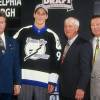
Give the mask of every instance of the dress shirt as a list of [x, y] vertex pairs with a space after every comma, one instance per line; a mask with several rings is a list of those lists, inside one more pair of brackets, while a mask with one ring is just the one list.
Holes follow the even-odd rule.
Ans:
[[96, 37], [94, 37], [93, 40], [93, 55], [94, 55], [96, 47], [97, 42], [97, 38], [99, 39], [99, 48], [100, 46], [100, 37]]
[[0, 34], [0, 36], [3, 41], [5, 49], [6, 49], [6, 42], [4, 32]]
[[76, 36], [69, 40], [68, 38], [68, 42], [70, 46], [74, 43], [74, 42], [78, 36], [78, 33]]

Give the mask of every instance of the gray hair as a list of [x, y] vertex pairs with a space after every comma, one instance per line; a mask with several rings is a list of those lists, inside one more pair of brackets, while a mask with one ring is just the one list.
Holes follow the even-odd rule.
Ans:
[[80, 23], [78, 19], [74, 17], [70, 17], [66, 18], [64, 22], [67, 23], [71, 23], [69, 22], [74, 23], [78, 28], [80, 24]]

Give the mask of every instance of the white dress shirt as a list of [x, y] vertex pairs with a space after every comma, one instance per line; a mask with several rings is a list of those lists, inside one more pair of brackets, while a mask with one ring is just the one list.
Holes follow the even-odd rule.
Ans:
[[71, 46], [74, 42], [78, 36], [78, 33], [76, 36], [69, 40], [68, 41], [69, 45]]
[[0, 34], [0, 36], [3, 41], [5, 49], [6, 49], [6, 42], [4, 32]]
[[99, 49], [100, 47], [100, 37], [94, 37], [93, 40], [92, 45], [93, 43], [93, 55], [94, 55], [97, 42], [97, 39], [99, 39]]

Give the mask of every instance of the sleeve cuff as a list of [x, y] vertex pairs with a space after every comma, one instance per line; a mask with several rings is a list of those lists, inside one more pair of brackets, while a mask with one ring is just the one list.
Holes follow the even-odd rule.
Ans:
[[51, 83], [57, 83], [58, 81], [59, 75], [56, 73], [51, 73], [49, 76], [48, 82]]

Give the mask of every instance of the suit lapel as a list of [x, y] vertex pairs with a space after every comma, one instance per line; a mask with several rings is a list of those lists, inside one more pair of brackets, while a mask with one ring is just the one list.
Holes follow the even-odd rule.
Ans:
[[11, 44], [9, 37], [6, 36], [5, 38], [6, 42], [6, 49], [5, 53], [7, 53], [10, 49], [12, 45]]
[[7, 37], [5, 35], [5, 39], [6, 47], [3, 53], [0, 53], [0, 58], [4, 57], [9, 49], [7, 48], [9, 48], [8, 43], [9, 45]]
[[66, 55], [66, 57], [67, 57], [71, 56], [71, 52], [76, 48], [76, 45], [79, 41], [79, 35], [74, 42], [73, 42], [68, 51]]

